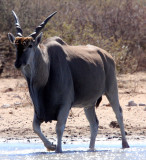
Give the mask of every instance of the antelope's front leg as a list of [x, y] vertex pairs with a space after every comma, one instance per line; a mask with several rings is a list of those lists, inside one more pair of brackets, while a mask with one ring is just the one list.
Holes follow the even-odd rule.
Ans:
[[49, 141], [48, 141], [41, 131], [40, 124], [41, 126], [41, 124], [36, 115], [35, 113], [34, 115], [33, 124], [33, 128], [34, 132], [38, 135], [43, 142], [45, 147], [46, 147], [48, 151], [54, 151], [56, 149], [56, 145], [54, 145]]
[[57, 142], [56, 153], [62, 153], [62, 139], [63, 133], [65, 126], [66, 122], [69, 112], [69, 110], [70, 108], [63, 107], [63, 108], [59, 113], [57, 120], [56, 128], [57, 138]]

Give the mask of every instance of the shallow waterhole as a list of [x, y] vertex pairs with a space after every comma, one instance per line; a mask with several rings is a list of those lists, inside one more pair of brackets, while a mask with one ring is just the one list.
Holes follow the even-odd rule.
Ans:
[[105, 160], [103, 159], [112, 160], [146, 160], [146, 140], [138, 141], [128, 141], [130, 145], [130, 148], [126, 149], [121, 149], [121, 141], [106, 141], [102, 140], [100, 141], [96, 141], [96, 151], [94, 152], [90, 152], [88, 151], [88, 147], [89, 143], [81, 141], [69, 142], [65, 144], [63, 144], [63, 153], [59, 154], [58, 154], [54, 152], [48, 152], [41, 142], [40, 141], [36, 142], [32, 140], [30, 142], [24, 141], [10, 140], [12, 141], [5, 141], [7, 142], [0, 141], [0, 159], [5, 160], [41, 160], [47, 160], [45, 159], [54, 160]]

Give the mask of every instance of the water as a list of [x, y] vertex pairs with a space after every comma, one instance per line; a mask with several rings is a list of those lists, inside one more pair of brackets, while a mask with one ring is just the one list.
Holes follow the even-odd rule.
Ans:
[[42, 143], [30, 142], [30, 143], [22, 141], [18, 142], [19, 141], [4, 142], [0, 142], [0, 159], [5, 160], [57, 160], [146, 160], [146, 140], [142, 140], [144, 141], [129, 141], [130, 147], [132, 148], [125, 149], [121, 149], [121, 141], [97, 141], [96, 144], [96, 151], [94, 152], [88, 152], [88, 144], [90, 143], [84, 142], [74, 142], [66, 144], [63, 145], [63, 152], [62, 154], [58, 154], [54, 152], [47, 152]]

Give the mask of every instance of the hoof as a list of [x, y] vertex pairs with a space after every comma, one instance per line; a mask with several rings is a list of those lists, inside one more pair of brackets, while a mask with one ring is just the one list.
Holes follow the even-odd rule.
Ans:
[[61, 151], [59, 150], [54, 151], [57, 153], [62, 153], [62, 149]]
[[56, 146], [52, 147], [52, 146], [49, 148], [47, 148], [47, 151], [55, 151]]
[[44, 146], [47, 148], [47, 151], [55, 151], [56, 149], [56, 145], [52, 145], [54, 144], [48, 146]]
[[55, 152], [58, 153], [62, 153], [62, 148], [60, 147], [56, 147], [56, 148]]
[[94, 148], [90, 148], [89, 147], [88, 152], [93, 152], [97, 150]]
[[123, 150], [125, 148], [130, 148], [129, 144], [127, 142], [123, 142], [122, 145]]

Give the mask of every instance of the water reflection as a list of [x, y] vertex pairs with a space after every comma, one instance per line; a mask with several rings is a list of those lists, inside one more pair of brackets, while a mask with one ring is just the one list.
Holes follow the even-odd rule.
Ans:
[[129, 142], [131, 148], [125, 149], [120, 149], [121, 145], [121, 141], [97, 141], [96, 144], [96, 151], [94, 152], [89, 152], [88, 149], [88, 143], [86, 142], [74, 142], [72, 145], [71, 143], [63, 145], [63, 151], [65, 151], [61, 154], [57, 154], [53, 152], [47, 152], [42, 143], [38, 142], [37, 143], [31, 142], [29, 143], [23, 142], [12, 141], [7, 143], [1, 142], [0, 145], [0, 159], [7, 160], [41, 160], [47, 160], [45, 159], [54, 160], [90, 160], [98, 160], [122, 160], [146, 160], [146, 141], [133, 141]]

